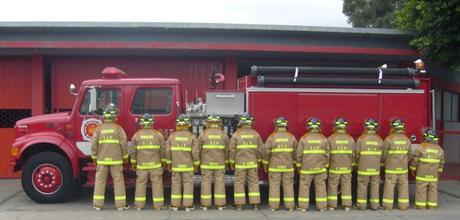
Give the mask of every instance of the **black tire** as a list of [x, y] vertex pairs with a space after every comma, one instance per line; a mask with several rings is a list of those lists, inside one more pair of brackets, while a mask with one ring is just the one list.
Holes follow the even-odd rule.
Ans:
[[[69, 161], [66, 157], [54, 152], [43, 152], [32, 156], [27, 160], [22, 169], [22, 176], [21, 178], [23, 189], [28, 196], [34, 201], [38, 203], [59, 203], [66, 202], [71, 196], [75, 190], [75, 181], [73, 175], [72, 167]], [[50, 164], [58, 168], [62, 175], [62, 184], [58, 190], [51, 194], [44, 194], [37, 190], [34, 186], [32, 181], [32, 177], [34, 170], [42, 164]]]

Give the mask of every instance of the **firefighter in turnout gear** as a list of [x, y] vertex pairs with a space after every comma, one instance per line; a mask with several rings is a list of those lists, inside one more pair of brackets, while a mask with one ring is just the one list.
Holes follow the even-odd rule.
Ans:
[[438, 137], [435, 131], [431, 129], [426, 129], [423, 134], [423, 142], [419, 148], [415, 152], [412, 160], [410, 164], [410, 169], [416, 180], [415, 207], [419, 209], [432, 208], [437, 208], [438, 177], [442, 174], [444, 163], [444, 153], [442, 149], [438, 144]]
[[191, 125], [191, 119], [187, 115], [181, 114], [176, 120], [176, 131], [171, 134], [165, 144], [165, 161], [168, 165], [167, 168], [172, 171], [171, 188], [171, 209], [177, 210], [182, 204], [187, 212], [193, 209], [193, 197], [194, 181], [193, 183], [194, 172], [197, 170], [200, 163], [198, 142], [195, 137], [195, 136], [189, 129]]
[[349, 211], [352, 205], [351, 187], [352, 183], [352, 171], [354, 163], [355, 153], [355, 141], [347, 132], [348, 122], [343, 118], [338, 118], [334, 121], [333, 128], [333, 133], [328, 139], [330, 146], [330, 161], [327, 193], [328, 191], [328, 207], [331, 211], [337, 208], [338, 199], [337, 194], [339, 184], [340, 184], [342, 205], [346, 211]]
[[[201, 172], [201, 205], [203, 210], [207, 210], [208, 207], [212, 205], [212, 196], [214, 196], [214, 204], [218, 207], [218, 210], [223, 210], [226, 205], [225, 180], [225, 172], [226, 164], [228, 161], [228, 149], [229, 139], [226, 133], [222, 129], [222, 121], [219, 116], [211, 114], [206, 117], [206, 130], [199, 135], [198, 141], [201, 151], [201, 166], [200, 164]], [[212, 194], [211, 186], [214, 178], [214, 195]]]
[[241, 210], [242, 205], [246, 204], [245, 183], [247, 179], [249, 192], [248, 195], [250, 204], [254, 205], [254, 209], [258, 209], [258, 205], [260, 204], [260, 198], [259, 183], [258, 170], [259, 164], [262, 160], [263, 141], [257, 131], [252, 128], [253, 120], [252, 116], [247, 113], [243, 113], [239, 119], [238, 125], [239, 127], [230, 139], [229, 148], [229, 164], [231, 170], [235, 170], [234, 181], [234, 199], [237, 210]]
[[378, 122], [373, 119], [366, 119], [364, 127], [364, 133], [357, 139], [356, 146], [356, 160], [358, 164], [358, 174], [357, 205], [358, 209], [363, 210], [367, 208], [368, 196], [368, 187], [370, 192], [370, 209], [377, 210], [380, 206], [379, 192], [380, 176], [380, 171], [383, 159], [383, 139], [376, 133], [379, 126]]
[[321, 123], [319, 119], [315, 117], [313, 117], [308, 120], [306, 126], [308, 131], [299, 141], [296, 156], [296, 160], [300, 175], [299, 194], [298, 202], [300, 211], [307, 211], [309, 207], [309, 201], [310, 187], [312, 182], [314, 182], [316, 198], [315, 197], [316, 204], [316, 208], [321, 211], [325, 211], [327, 207], [327, 194], [326, 189], [327, 169], [329, 165], [329, 161], [330, 147], [327, 139], [324, 135], [320, 133]]
[[105, 189], [107, 177], [109, 172], [113, 180], [115, 203], [117, 210], [127, 209], [126, 200], [126, 195], [123, 171], [123, 164], [128, 163], [127, 137], [122, 127], [116, 124], [117, 110], [113, 104], [109, 104], [103, 111], [103, 123], [95, 129], [91, 142], [92, 158], [96, 165], [96, 171], [94, 192], [93, 201], [94, 208], [98, 210], [102, 209], [104, 205]]
[[294, 135], [287, 130], [288, 124], [288, 120], [283, 117], [279, 117], [274, 120], [275, 131], [266, 139], [263, 158], [264, 170], [268, 171], [269, 181], [269, 206], [272, 211], [279, 209], [280, 197], [280, 186], [282, 182], [284, 206], [289, 210], [293, 210], [295, 205], [294, 200], [294, 174], [295, 156], [297, 144], [297, 141]]
[[146, 200], [146, 189], [148, 180], [150, 179], [152, 187], [153, 208], [156, 210], [162, 209], [164, 205], [163, 184], [163, 175], [162, 160], [164, 160], [164, 137], [158, 130], [152, 129], [155, 121], [151, 114], [145, 114], [139, 118], [139, 122], [141, 129], [136, 132], [132, 138], [131, 143], [132, 143], [131, 158], [132, 167], [136, 172], [137, 176], [136, 180], [135, 203], [136, 210], [141, 210], [144, 208]]
[[394, 189], [396, 185], [398, 189], [398, 205], [399, 209], [404, 210], [408, 209], [409, 203], [408, 168], [408, 161], [410, 161], [411, 140], [405, 135], [405, 123], [400, 119], [396, 119], [390, 122], [390, 135], [385, 139], [384, 144], [383, 156], [385, 171], [385, 180], [383, 197], [382, 202], [385, 210], [390, 210], [393, 208], [394, 198]]

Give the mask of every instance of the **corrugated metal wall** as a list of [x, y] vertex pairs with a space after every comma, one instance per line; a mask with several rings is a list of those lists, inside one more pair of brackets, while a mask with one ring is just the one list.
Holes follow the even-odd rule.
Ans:
[[74, 99], [68, 92], [69, 85], [74, 82], [78, 87], [83, 80], [101, 78], [101, 73], [104, 68], [108, 66], [113, 66], [121, 69], [128, 73], [129, 77], [149, 77], [172, 78], [178, 78], [182, 83], [183, 88], [188, 91], [188, 100], [191, 101], [197, 95], [204, 98], [206, 89], [208, 88], [208, 78], [214, 65], [217, 72], [222, 72], [223, 66], [223, 60], [219, 59], [197, 59], [159, 58], [129, 57], [125, 58], [119, 57], [114, 58], [92, 57], [88, 58], [78, 57], [59, 57], [52, 59], [52, 64], [51, 68], [52, 74], [52, 111], [61, 111], [71, 109], [73, 104]]
[[30, 115], [31, 107], [31, 92], [30, 87], [31, 83], [30, 76], [31, 69], [30, 58], [22, 57], [11, 58], [3, 57], [0, 60], [0, 94], [4, 97], [0, 99], [0, 174], [0, 178], [9, 178], [18, 177], [20, 174], [13, 175], [9, 164], [10, 158], [10, 147], [14, 137], [13, 127], [16, 120]]

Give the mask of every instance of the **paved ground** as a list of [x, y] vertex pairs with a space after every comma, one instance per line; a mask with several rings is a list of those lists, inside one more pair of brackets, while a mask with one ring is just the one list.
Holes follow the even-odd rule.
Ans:
[[[64, 220], [79, 219], [77, 220], [96, 219], [112, 220], [119, 219], [181, 219], [294, 219], [304, 218], [313, 219], [354, 219], [358, 220], [381, 219], [415, 219], [419, 220], [428, 219], [460, 219], [460, 182], [456, 181], [444, 181], [440, 183], [439, 203], [440, 207], [436, 210], [416, 210], [412, 208], [407, 211], [401, 211], [397, 210], [389, 211], [362, 211], [354, 210], [347, 212], [340, 210], [322, 213], [315, 211], [313, 206], [309, 212], [290, 211], [281, 211], [271, 212], [266, 209], [266, 204], [262, 206], [262, 210], [256, 211], [251, 210], [235, 211], [230, 208], [221, 212], [214, 210], [205, 211], [197, 210], [191, 212], [179, 211], [174, 212], [169, 210], [159, 211], [146, 210], [142, 211], [129, 210], [120, 212], [115, 211], [111, 201], [106, 201], [107, 206], [105, 210], [101, 211], [95, 211], [91, 209], [91, 203], [92, 189], [83, 189], [76, 197], [73, 201], [61, 204], [38, 204], [30, 200], [21, 189], [20, 181], [16, 180], [0, 180], [0, 219], [31, 219]], [[133, 200], [133, 191], [129, 190], [128, 197], [131, 204]], [[411, 200], [413, 203], [413, 194], [411, 194]], [[413, 185], [411, 185], [411, 192], [413, 192]], [[112, 194], [107, 197], [113, 197]]]

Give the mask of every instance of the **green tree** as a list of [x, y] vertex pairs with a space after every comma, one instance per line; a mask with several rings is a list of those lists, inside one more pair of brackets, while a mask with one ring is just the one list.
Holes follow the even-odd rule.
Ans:
[[394, 11], [400, 7], [405, 0], [344, 0], [343, 8], [342, 10], [344, 14], [348, 16], [347, 22], [352, 24], [353, 27], [382, 28], [394, 28], [393, 18], [394, 20]]
[[427, 57], [431, 60], [442, 63], [454, 69], [460, 67], [460, 0], [407, 0], [403, 7], [395, 13], [395, 23], [397, 27], [403, 30], [413, 32], [415, 37], [410, 43], [419, 50]]

